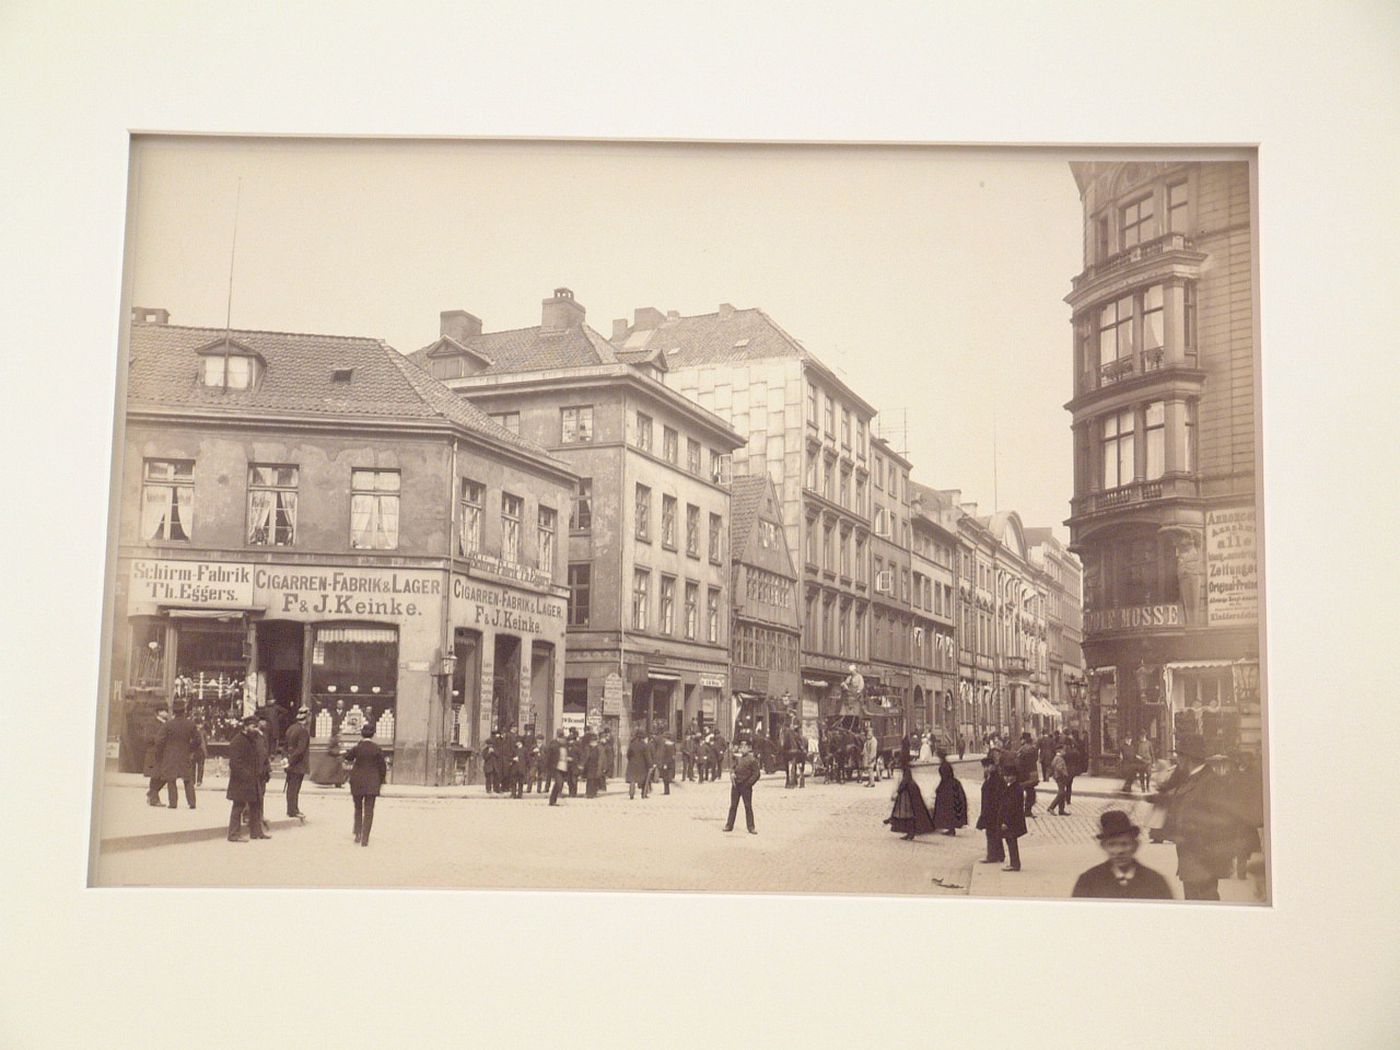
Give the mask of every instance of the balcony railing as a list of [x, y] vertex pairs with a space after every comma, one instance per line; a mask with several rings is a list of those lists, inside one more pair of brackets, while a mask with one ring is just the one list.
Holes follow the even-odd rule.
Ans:
[[1029, 659], [1025, 656], [1007, 655], [1002, 657], [1002, 668], [1006, 673], [1015, 674], [1025, 674], [1030, 672]]
[[1172, 232], [1133, 246], [1109, 256], [1092, 266], [1088, 267], [1079, 275], [1072, 279], [1072, 287], [1076, 291], [1090, 282], [1133, 264], [1173, 251], [1192, 249], [1191, 243], [1183, 234]]
[[1099, 370], [1099, 386], [1105, 386], [1133, 376], [1160, 370], [1165, 366], [1165, 347], [1155, 347], [1113, 360], [1102, 365]]
[[1188, 498], [1198, 496], [1198, 485], [1194, 475], [1179, 473], [1148, 481], [1134, 482], [1112, 489], [1085, 494], [1072, 500], [1072, 514], [1076, 517], [1115, 510], [1165, 498]]

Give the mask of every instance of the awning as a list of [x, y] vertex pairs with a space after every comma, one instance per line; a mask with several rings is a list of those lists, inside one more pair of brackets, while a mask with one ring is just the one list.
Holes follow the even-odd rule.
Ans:
[[166, 607], [162, 609], [169, 618], [192, 619], [241, 620], [245, 618], [250, 610], [240, 609], [218, 609]]
[[682, 676], [678, 672], [648, 669], [647, 674], [648, 679], [666, 681], [680, 681]]

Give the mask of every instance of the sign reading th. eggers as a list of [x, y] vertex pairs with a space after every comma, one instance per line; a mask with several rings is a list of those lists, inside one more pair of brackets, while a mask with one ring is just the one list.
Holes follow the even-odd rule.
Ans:
[[218, 607], [245, 607], [252, 606], [254, 585], [251, 566], [229, 563], [143, 560], [132, 561], [130, 569], [130, 600], [135, 603], [185, 607], [213, 606]]

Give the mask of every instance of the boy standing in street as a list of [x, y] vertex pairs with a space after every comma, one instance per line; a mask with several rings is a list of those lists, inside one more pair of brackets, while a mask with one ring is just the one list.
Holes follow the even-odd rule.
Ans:
[[1173, 895], [1167, 882], [1161, 874], [1137, 862], [1135, 858], [1139, 845], [1139, 828], [1132, 823], [1127, 813], [1120, 810], [1107, 810], [1100, 816], [1101, 830], [1097, 838], [1109, 859], [1079, 875], [1072, 893], [1072, 897], [1147, 900], [1171, 900]]

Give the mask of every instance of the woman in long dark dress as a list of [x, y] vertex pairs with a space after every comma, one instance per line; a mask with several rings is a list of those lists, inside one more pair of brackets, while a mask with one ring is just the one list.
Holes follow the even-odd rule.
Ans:
[[932, 817], [934, 829], [950, 836], [956, 835], [956, 829], [967, 826], [968, 805], [965, 792], [961, 784], [956, 778], [953, 766], [944, 758], [940, 757], [939, 773], [940, 781], [936, 790]]
[[891, 816], [883, 822], [890, 825], [890, 831], [902, 834], [903, 839], [912, 841], [916, 835], [934, 831], [934, 821], [928, 810], [921, 791], [913, 778], [907, 759], [900, 763], [902, 774], [894, 794]]

